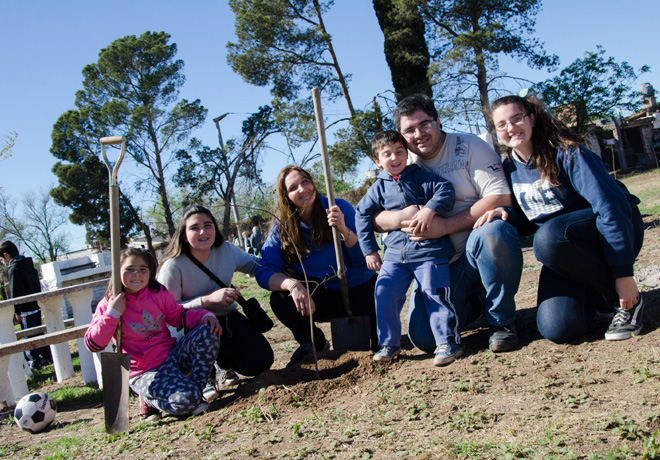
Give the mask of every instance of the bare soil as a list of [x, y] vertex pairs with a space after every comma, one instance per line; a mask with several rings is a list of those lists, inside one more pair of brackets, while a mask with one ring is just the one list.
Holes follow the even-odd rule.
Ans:
[[[404, 340], [404, 352], [391, 364], [376, 364], [368, 352], [319, 352], [317, 376], [312, 360], [292, 369], [284, 368], [295, 346], [290, 333], [279, 324], [267, 334], [277, 357], [273, 369], [251, 379], [245, 378], [237, 388], [225, 390], [207, 414], [187, 419], [167, 418], [152, 426], [140, 422], [137, 400], [131, 402], [131, 433], [110, 437], [103, 431], [103, 411], [99, 402], [85, 408], [61, 405], [54, 425], [37, 436], [19, 430], [4, 410], [0, 428], [0, 457], [27, 458], [269, 458], [381, 458], [659, 458], [660, 395], [660, 316], [660, 215], [645, 216], [645, 245], [635, 267], [646, 305], [643, 334], [627, 341], [609, 342], [602, 339], [609, 322], [598, 322], [586, 336], [574, 344], [556, 345], [540, 337], [535, 325], [537, 280], [540, 267], [527, 243], [524, 252], [525, 268], [517, 299], [519, 311], [516, 319], [522, 346], [512, 352], [497, 354], [488, 351], [488, 329], [483, 321], [463, 335], [464, 356], [446, 368], [433, 367], [432, 357], [417, 350]], [[655, 185], [635, 176], [625, 181], [634, 193]], [[61, 384], [46, 385], [41, 391], [51, 392], [63, 386], [82, 385], [74, 378]]]

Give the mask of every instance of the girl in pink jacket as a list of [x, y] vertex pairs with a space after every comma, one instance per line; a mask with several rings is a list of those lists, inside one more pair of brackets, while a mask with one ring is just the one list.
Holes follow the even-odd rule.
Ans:
[[[155, 280], [157, 261], [147, 250], [131, 248], [122, 251], [120, 258], [120, 270], [123, 292], [112, 298], [112, 285], [109, 286], [105, 296], [99, 303], [84, 338], [86, 348], [92, 352], [101, 352], [112, 339], [120, 317], [122, 318], [122, 352], [131, 355], [130, 376], [130, 388], [140, 396], [142, 418], [148, 422], [160, 419], [162, 411], [175, 415], [198, 414], [207, 410], [210, 406], [202, 400], [202, 391], [217, 357], [222, 329], [215, 315], [205, 310], [189, 310], [177, 304], [173, 295]], [[170, 334], [168, 326], [191, 331], [178, 342]]]

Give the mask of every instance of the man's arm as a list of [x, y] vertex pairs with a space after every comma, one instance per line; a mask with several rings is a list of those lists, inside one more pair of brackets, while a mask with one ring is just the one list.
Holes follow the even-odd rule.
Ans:
[[400, 211], [382, 211], [376, 214], [375, 215], [373, 221], [373, 229], [380, 234], [402, 229], [404, 225], [403, 222], [412, 220], [417, 213], [419, 209], [416, 205], [412, 205]]
[[[427, 232], [411, 235], [415, 241], [438, 238], [463, 231], [472, 229], [475, 222], [480, 217], [486, 212], [500, 206], [512, 206], [512, 198], [510, 194], [504, 195], [490, 195], [480, 199], [469, 208], [455, 215], [448, 217], [444, 217], [436, 216]], [[403, 220], [401, 230], [411, 233], [408, 227], [409, 220]]]

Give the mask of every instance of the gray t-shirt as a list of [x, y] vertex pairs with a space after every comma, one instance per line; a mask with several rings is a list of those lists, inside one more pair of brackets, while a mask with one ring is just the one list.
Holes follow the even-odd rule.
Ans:
[[[453, 210], [447, 213], [448, 217], [466, 210], [483, 197], [494, 195], [503, 195], [511, 193], [505, 176], [500, 158], [487, 143], [475, 135], [451, 133], [447, 133], [441, 150], [437, 156], [429, 160], [423, 160], [413, 153], [409, 153], [411, 162], [417, 164], [424, 169], [434, 172], [453, 184], [456, 195], [456, 201]], [[471, 230], [466, 230], [450, 236], [456, 252], [451, 261], [456, 260], [464, 251], [466, 242]]]
[[[177, 302], [186, 308], [197, 309], [202, 308], [201, 296], [208, 294], [219, 289], [219, 285], [206, 274], [185, 255], [166, 260], [158, 271], [156, 278], [162, 284], [173, 294]], [[253, 275], [256, 267], [256, 260], [239, 248], [225, 241], [221, 246], [211, 248], [210, 256], [203, 264], [229, 287], [232, 281], [233, 274], [237, 270], [244, 273]], [[224, 315], [237, 309], [237, 303], [228, 306], [212, 305], [206, 309], [218, 315]]]

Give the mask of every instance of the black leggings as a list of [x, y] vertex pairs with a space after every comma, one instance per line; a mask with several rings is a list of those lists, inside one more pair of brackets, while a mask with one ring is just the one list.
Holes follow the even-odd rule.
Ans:
[[[288, 291], [272, 291], [270, 299], [271, 307], [276, 316], [285, 326], [291, 330], [296, 341], [301, 344], [311, 341], [309, 318], [300, 314], [297, 310], [294, 302]], [[372, 349], [378, 349], [378, 342], [376, 330], [376, 317], [374, 292], [377, 276], [375, 275], [370, 279], [362, 284], [349, 289], [349, 302], [353, 316], [371, 316], [371, 341]], [[346, 317], [342, 298], [341, 291], [329, 289], [319, 285], [314, 291], [312, 298], [315, 305], [314, 322], [327, 322], [334, 318], [341, 317]], [[324, 344], [326, 339], [322, 330], [314, 325], [314, 343], [320, 347]]]
[[273, 351], [268, 341], [252, 324], [243, 314], [237, 311], [217, 317], [223, 329], [217, 361], [221, 368], [230, 368], [242, 375], [253, 376], [270, 369], [274, 361]]

